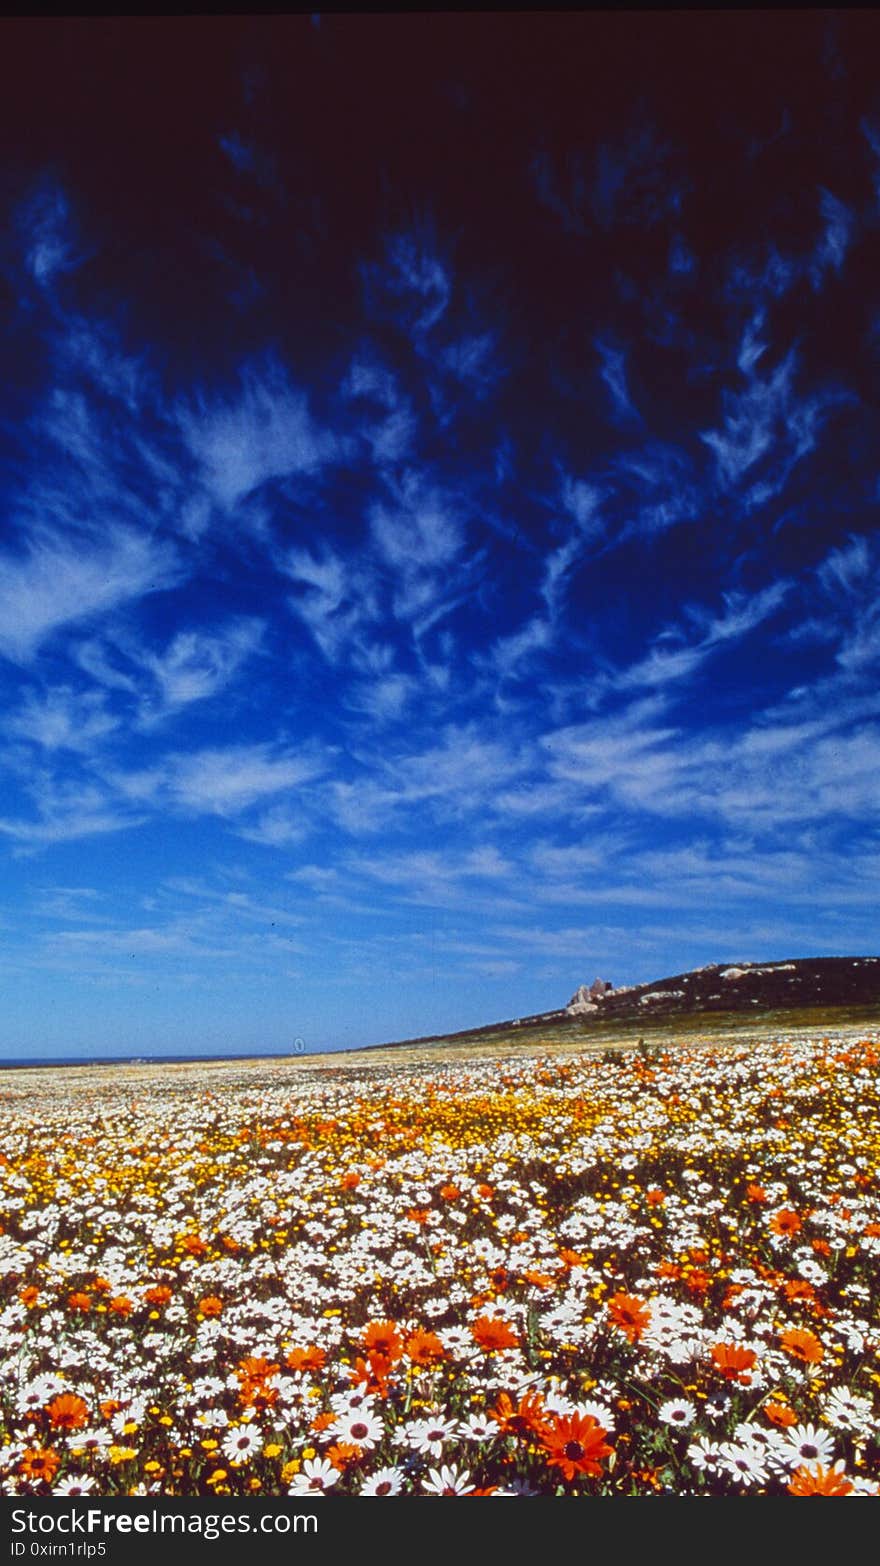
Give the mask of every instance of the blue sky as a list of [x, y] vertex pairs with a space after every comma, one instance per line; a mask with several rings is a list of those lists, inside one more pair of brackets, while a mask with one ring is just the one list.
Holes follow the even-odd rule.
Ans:
[[709, 962], [875, 952], [879, 843], [880, 85], [871, 72], [880, 26], [875, 12], [372, 16], [7, 21], [3, 100], [0, 625], [1, 1050], [8, 1056], [325, 1049], [465, 1027], [561, 1006], [581, 981], [639, 982]]

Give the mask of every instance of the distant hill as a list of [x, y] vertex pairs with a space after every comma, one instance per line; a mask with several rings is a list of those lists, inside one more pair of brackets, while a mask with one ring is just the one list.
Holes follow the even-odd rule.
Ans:
[[444, 1035], [425, 1036], [367, 1048], [392, 1048], [417, 1045], [478, 1043], [499, 1040], [529, 1044], [538, 1040], [570, 1041], [593, 1034], [602, 1042], [619, 1034], [623, 1038], [681, 1026], [686, 1033], [716, 1024], [735, 1029], [750, 1025], [798, 1026], [870, 1021], [880, 1024], [880, 956], [797, 958], [781, 961], [710, 965], [643, 984], [607, 988], [602, 980], [580, 986], [567, 1007]]
[[880, 1004], [880, 957], [825, 957], [793, 959], [769, 963], [714, 964], [640, 985], [612, 988], [593, 1003], [596, 1009], [585, 1014], [633, 1021], [646, 1015], [670, 1017], [697, 1012], [745, 1012], [757, 1008], [776, 1011], [792, 1008], [854, 1006]]

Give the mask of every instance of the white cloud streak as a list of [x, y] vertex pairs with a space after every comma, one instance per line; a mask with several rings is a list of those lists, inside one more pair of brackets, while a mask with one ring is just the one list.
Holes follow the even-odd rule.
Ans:
[[131, 601], [176, 585], [183, 575], [178, 554], [170, 543], [158, 541], [125, 526], [115, 526], [102, 536], [88, 534], [78, 537], [46, 525], [32, 531], [22, 552], [0, 555], [0, 652], [13, 661], [28, 664], [42, 643], [62, 628], [87, 621]]

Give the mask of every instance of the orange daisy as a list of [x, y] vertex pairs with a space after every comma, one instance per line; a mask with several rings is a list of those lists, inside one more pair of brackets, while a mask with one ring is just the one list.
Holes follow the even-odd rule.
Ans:
[[83, 1427], [88, 1423], [89, 1412], [87, 1403], [80, 1396], [70, 1393], [62, 1393], [53, 1398], [46, 1408], [50, 1423], [54, 1429], [75, 1430]]
[[782, 1333], [780, 1339], [781, 1348], [792, 1358], [806, 1364], [818, 1364], [823, 1358], [824, 1350], [820, 1340], [809, 1329], [793, 1328]]
[[370, 1353], [366, 1360], [360, 1355], [356, 1356], [353, 1365], [349, 1367], [350, 1378], [356, 1384], [365, 1384], [370, 1392], [384, 1397], [388, 1394], [390, 1374], [393, 1368], [391, 1361], [381, 1354]]
[[354, 1443], [346, 1442], [337, 1442], [330, 1446], [323, 1455], [340, 1472], [344, 1472], [346, 1468], [356, 1462], [363, 1457], [363, 1449]]
[[172, 1292], [171, 1288], [163, 1284], [152, 1286], [145, 1291], [144, 1298], [145, 1303], [154, 1307], [160, 1307], [169, 1303], [172, 1298]]
[[445, 1357], [445, 1350], [439, 1337], [433, 1332], [419, 1329], [407, 1339], [405, 1347], [406, 1353], [412, 1363], [423, 1368], [430, 1366]]
[[557, 1417], [551, 1426], [543, 1432], [540, 1439], [546, 1453], [549, 1465], [560, 1469], [565, 1479], [570, 1480], [579, 1474], [600, 1477], [602, 1460], [612, 1454], [613, 1448], [605, 1444], [604, 1438], [608, 1433], [592, 1415], [583, 1416], [576, 1413]]
[[525, 1438], [540, 1436], [548, 1429], [548, 1417], [545, 1411], [542, 1396], [533, 1391], [527, 1393], [515, 1404], [506, 1392], [501, 1393], [495, 1406], [489, 1411], [491, 1416], [497, 1423], [502, 1434]]
[[631, 1343], [638, 1342], [642, 1336], [651, 1319], [650, 1309], [643, 1300], [619, 1290], [608, 1302], [608, 1316], [613, 1325], [621, 1331]]
[[196, 1233], [184, 1235], [179, 1242], [181, 1248], [191, 1255], [198, 1257], [203, 1256], [208, 1252], [209, 1248], [208, 1244]]
[[477, 1345], [485, 1351], [489, 1352], [501, 1349], [517, 1347], [518, 1339], [508, 1323], [502, 1319], [482, 1315], [471, 1326], [471, 1334]]
[[395, 1322], [387, 1321], [371, 1322], [366, 1327], [363, 1336], [363, 1342], [370, 1358], [375, 1356], [384, 1360], [389, 1367], [401, 1357], [403, 1350], [403, 1342]]
[[18, 1471], [29, 1482], [51, 1482], [61, 1462], [59, 1454], [50, 1448], [35, 1448], [28, 1448], [23, 1452]]
[[770, 1221], [770, 1230], [779, 1235], [793, 1235], [799, 1232], [802, 1226], [801, 1219], [797, 1212], [791, 1209], [783, 1208], [774, 1214]]
[[783, 1429], [792, 1427], [798, 1423], [797, 1415], [787, 1404], [777, 1399], [771, 1399], [765, 1404], [764, 1412], [769, 1421], [775, 1426]]
[[315, 1346], [311, 1346], [304, 1348], [294, 1348], [286, 1355], [285, 1364], [292, 1372], [317, 1372], [322, 1369], [326, 1361], [326, 1351], [322, 1348]]
[[814, 1468], [803, 1466], [796, 1470], [787, 1488], [789, 1493], [795, 1496], [845, 1496], [853, 1492], [854, 1486], [843, 1472], [833, 1467], [827, 1470], [818, 1462]]
[[755, 1352], [738, 1344], [719, 1343], [713, 1346], [711, 1351], [714, 1368], [727, 1380], [735, 1381], [748, 1386], [751, 1382], [751, 1371], [758, 1359]]

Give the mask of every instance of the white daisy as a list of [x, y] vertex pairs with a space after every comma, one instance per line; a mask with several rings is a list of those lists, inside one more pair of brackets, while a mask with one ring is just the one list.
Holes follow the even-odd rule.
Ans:
[[751, 1445], [726, 1442], [721, 1444], [721, 1463], [724, 1470], [737, 1483], [746, 1488], [767, 1482], [768, 1474], [764, 1454]]
[[834, 1448], [834, 1439], [830, 1432], [816, 1428], [811, 1424], [793, 1426], [786, 1432], [780, 1452], [780, 1460], [791, 1471], [804, 1466], [812, 1468], [818, 1463], [827, 1468], [833, 1458]]
[[658, 1410], [658, 1419], [672, 1428], [686, 1429], [692, 1424], [696, 1416], [696, 1408], [691, 1402], [685, 1399], [673, 1399], [663, 1403]]
[[871, 1433], [873, 1426], [872, 1406], [869, 1399], [855, 1394], [847, 1387], [839, 1387], [829, 1393], [822, 1405], [822, 1418], [837, 1429], [852, 1433], [858, 1436], [866, 1437]]
[[113, 1443], [113, 1436], [107, 1429], [84, 1429], [69, 1433], [67, 1440], [67, 1445], [70, 1450], [78, 1453], [82, 1452], [99, 1453], [107, 1450]]
[[572, 1405], [571, 1411], [583, 1417], [591, 1416], [608, 1432], [612, 1432], [614, 1428], [614, 1416], [610, 1408], [605, 1404], [596, 1400], [579, 1401]]
[[53, 1494], [74, 1496], [90, 1494], [94, 1489], [96, 1481], [93, 1477], [77, 1474], [69, 1474], [53, 1488]]
[[404, 1428], [404, 1439], [412, 1450], [426, 1456], [437, 1458], [441, 1456], [444, 1446], [455, 1434], [456, 1422], [436, 1417], [431, 1419], [422, 1419], [409, 1422]]
[[781, 1455], [786, 1445], [785, 1438], [780, 1432], [774, 1429], [769, 1430], [762, 1427], [756, 1427], [741, 1421], [733, 1431], [735, 1441], [748, 1446], [759, 1452], [763, 1452], [772, 1466], [778, 1467]]
[[491, 1440], [498, 1432], [499, 1427], [496, 1421], [489, 1416], [472, 1413], [466, 1419], [459, 1422], [455, 1432], [458, 1439], [476, 1442]]
[[377, 1496], [398, 1495], [401, 1490], [403, 1475], [403, 1470], [395, 1467], [384, 1467], [366, 1478], [359, 1492], [360, 1496]]
[[469, 1471], [443, 1465], [439, 1470], [430, 1468], [428, 1477], [422, 1481], [422, 1489], [429, 1494], [447, 1496], [465, 1495], [473, 1493], [475, 1486], [469, 1482], [471, 1477]]
[[231, 1429], [222, 1444], [222, 1450], [225, 1458], [231, 1462], [246, 1463], [259, 1454], [263, 1445], [263, 1434], [258, 1425], [248, 1423]]
[[367, 1416], [372, 1415], [375, 1408], [376, 1397], [368, 1393], [362, 1383], [355, 1389], [333, 1395], [330, 1399], [330, 1406], [333, 1412], [341, 1416], [350, 1413], [358, 1412]]
[[705, 1438], [700, 1438], [688, 1446], [687, 1456], [694, 1467], [699, 1471], [709, 1474], [714, 1474], [723, 1470], [723, 1454], [719, 1445]]
[[288, 1491], [290, 1496], [321, 1494], [334, 1485], [340, 1477], [340, 1473], [327, 1459], [321, 1458], [305, 1459], [302, 1471], [296, 1475]]
[[382, 1421], [370, 1412], [366, 1413], [362, 1410], [354, 1410], [340, 1416], [329, 1429], [329, 1433], [347, 1443], [352, 1443], [370, 1451], [383, 1437], [384, 1427]]

